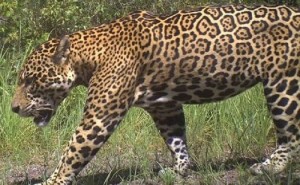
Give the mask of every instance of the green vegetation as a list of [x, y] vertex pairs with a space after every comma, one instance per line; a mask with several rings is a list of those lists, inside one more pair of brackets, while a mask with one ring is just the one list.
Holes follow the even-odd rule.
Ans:
[[[258, 182], [265, 182], [269, 184], [279, 184], [283, 182], [290, 184], [295, 182], [294, 166], [288, 169], [287, 177], [279, 178], [267, 174], [257, 177], [251, 176], [247, 171], [248, 167], [255, 160], [260, 160], [269, 153], [275, 145], [275, 137], [271, 121], [265, 103], [261, 87], [257, 86], [243, 94], [223, 102], [209, 104], [185, 106], [189, 149], [195, 166], [193, 179], [181, 180], [174, 177], [170, 174], [166, 174], [159, 178], [157, 169], [171, 164], [169, 152], [149, 116], [141, 109], [133, 108], [117, 130], [93, 161], [82, 173], [82, 177], [78, 179], [78, 184], [109, 184], [117, 182], [143, 184], [149, 183], [158, 184], [172, 184], [176, 183], [185, 184], [215, 184], [219, 182], [235, 184], [254, 184]], [[29, 168], [33, 165], [47, 166], [47, 171], [40, 171], [37, 178], [43, 178], [52, 171], [60, 157], [63, 149], [81, 118], [86, 89], [80, 87], [73, 90], [71, 94], [63, 103], [49, 126], [43, 129], [38, 128], [32, 123], [32, 119], [21, 118], [10, 111], [10, 104], [18, 72], [22, 63], [35, 46], [51, 37], [59, 37], [66, 33], [100, 24], [124, 15], [134, 10], [143, 9], [158, 13], [168, 13], [177, 9], [194, 7], [203, 4], [254, 3], [259, 4], [267, 1], [228, 1], [222, 0], [213, 2], [206, 0], [199, 1], [187, 0], [133, 0], [129, 1], [121, 0], [84, 1], [74, 0], [63, 1], [55, 0], [21, 1], [13, 0], [5, 2], [0, 2], [0, 138], [0, 184], [6, 184], [15, 180], [23, 184], [31, 183], [32, 173]], [[18, 180], [17, 175], [21, 173], [24, 178]], [[290, 4], [297, 4], [297, 1], [285, 1]], [[232, 172], [234, 176], [233, 181], [229, 178]]]

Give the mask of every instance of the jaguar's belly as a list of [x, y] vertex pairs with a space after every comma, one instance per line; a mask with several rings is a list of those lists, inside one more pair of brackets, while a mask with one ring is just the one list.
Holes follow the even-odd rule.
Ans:
[[196, 104], [207, 103], [222, 100], [236, 95], [253, 86], [259, 82], [254, 79], [247, 79], [243, 73], [236, 75], [232, 76], [228, 76], [225, 74], [220, 73], [218, 78], [206, 77], [190, 77], [182, 75], [180, 78], [175, 79], [153, 84], [141, 84], [136, 88], [135, 99], [135, 106], [145, 107], [152, 106], [156, 104], [161, 104], [170, 102], [184, 104]]

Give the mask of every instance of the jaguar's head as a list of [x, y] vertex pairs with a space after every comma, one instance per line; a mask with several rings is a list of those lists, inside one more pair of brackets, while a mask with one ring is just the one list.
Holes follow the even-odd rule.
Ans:
[[55, 39], [49, 41], [43, 44], [29, 55], [19, 74], [18, 82], [12, 102], [12, 111], [24, 117], [33, 117], [37, 126], [45, 126], [50, 120], [55, 113], [58, 106], [68, 94], [72, 86], [75, 76], [72, 70], [69, 60], [70, 48], [70, 44], [68, 36], [64, 36], [61, 40]]

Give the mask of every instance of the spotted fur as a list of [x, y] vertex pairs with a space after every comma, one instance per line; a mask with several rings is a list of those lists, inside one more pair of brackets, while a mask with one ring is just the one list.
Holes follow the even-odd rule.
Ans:
[[57, 168], [44, 184], [70, 184], [74, 178], [92, 158], [113, 132], [132, 105], [142, 107], [151, 115], [157, 127], [174, 157], [175, 162], [174, 170], [184, 176], [190, 164], [186, 143], [185, 122], [182, 104], [199, 104], [222, 100], [234, 96], [259, 83], [263, 83], [264, 91], [277, 133], [277, 148], [266, 162], [256, 164], [251, 168], [254, 173], [262, 173], [264, 170], [277, 173], [283, 171], [293, 155], [299, 151], [300, 141], [300, 22], [300, 12], [285, 6], [272, 7], [260, 6], [253, 8], [241, 6], [225, 6], [221, 7], [202, 7], [193, 11], [180, 11], [168, 16], [157, 16], [145, 11], [136, 12], [108, 24], [67, 35], [61, 39], [52, 39], [43, 44], [30, 55], [22, 68], [12, 106], [13, 111], [23, 116], [32, 116], [39, 126], [46, 125], [60, 103], [73, 87], [80, 85], [88, 86], [88, 93], [82, 121], [67, 146]]

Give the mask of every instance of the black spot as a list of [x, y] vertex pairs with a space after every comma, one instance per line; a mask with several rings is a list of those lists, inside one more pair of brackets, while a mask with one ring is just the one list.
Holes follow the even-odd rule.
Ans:
[[294, 135], [298, 133], [298, 128], [294, 125], [290, 125], [287, 130], [288, 131], [293, 134], [294, 134]]
[[73, 164], [72, 167], [73, 169], [77, 169], [81, 167], [82, 163], [81, 162], [77, 162]]
[[169, 86], [166, 84], [158, 84], [160, 85], [155, 85], [151, 87], [151, 90], [154, 91], [160, 91], [164, 90]]
[[201, 82], [201, 78], [197, 77], [195, 77], [191, 79], [193, 84], [197, 84]]
[[110, 125], [110, 120], [114, 119], [119, 116], [119, 113], [117, 112], [115, 112], [109, 115], [109, 116], [104, 119], [103, 120], [105, 128], [109, 123]]
[[276, 107], [272, 109], [272, 114], [275, 115], [279, 115], [283, 113], [283, 110], [279, 108]]
[[143, 58], [146, 59], [148, 58], [150, 52], [148, 51], [146, 51], [142, 53]]
[[86, 119], [90, 119], [94, 117], [95, 116], [89, 113], [88, 112], [85, 116]]
[[180, 155], [180, 159], [182, 160], [186, 157], [184, 155]]
[[282, 97], [278, 103], [278, 105], [283, 107], [287, 105], [289, 101], [289, 99], [284, 97], [283, 98]]
[[96, 154], [99, 150], [101, 148], [96, 148], [92, 150], [91, 155], [92, 156], [96, 155]]
[[277, 94], [267, 97], [267, 102], [270, 103], [274, 103], [276, 101], [278, 101], [276, 100], [280, 97], [278, 96], [280, 95]]
[[190, 85], [187, 87], [188, 89], [189, 90], [199, 89], [199, 86], [197, 85]]
[[298, 84], [298, 80], [294, 79], [292, 80], [291, 80], [289, 84], [291, 87], [299, 85]]
[[99, 137], [98, 135], [94, 141], [94, 144], [97, 145], [106, 141], [107, 139], [105, 136], [101, 135], [99, 135]]
[[178, 94], [179, 95], [172, 97], [175, 99], [179, 101], [187, 101], [191, 99], [192, 97], [192, 96], [187, 94], [182, 93]]
[[92, 126], [91, 124], [86, 124], [84, 125], [83, 126], [83, 130], [89, 130], [93, 127]]
[[93, 129], [93, 131], [97, 133], [101, 131], [101, 128], [98, 126], [94, 126]]
[[293, 114], [293, 113], [296, 109], [298, 106], [297, 102], [296, 101], [292, 101], [291, 103], [287, 108], [285, 112], [285, 113], [289, 115]]
[[91, 148], [86, 146], [84, 147], [82, 147], [78, 152], [82, 154], [83, 158], [87, 158], [88, 157], [91, 150]]
[[119, 105], [119, 109], [126, 109], [126, 103], [122, 103]]
[[179, 92], [183, 92], [187, 91], [187, 86], [185, 85], [178, 85], [180, 86], [176, 86], [176, 87], [172, 89], [172, 91]]
[[76, 150], [77, 149], [73, 146], [70, 146], [70, 150], [71, 152], [75, 152]]
[[176, 142], [173, 144], [178, 145], [180, 144], [180, 141], [174, 141]]
[[285, 151], [279, 150], [281, 151], [276, 151], [276, 154], [281, 154], [287, 152]]
[[224, 91], [219, 93], [220, 96], [223, 97], [229, 96], [233, 94], [235, 91], [234, 89], [230, 88], [228, 89], [227, 89]]
[[295, 76], [296, 74], [296, 70], [297, 72], [296, 68], [293, 69], [286, 72], [286, 76], [291, 77]]
[[71, 157], [67, 159], [66, 162], [68, 164], [72, 164], [72, 162], [74, 159], [74, 157]]
[[278, 92], [282, 92], [286, 89], [287, 85], [287, 80], [283, 80], [280, 84], [279, 83], [277, 87], [276, 85], [276, 91]]
[[270, 95], [268, 94], [272, 93], [273, 89], [269, 88], [265, 87], [267, 88], [264, 88], [264, 92], [265, 96]]
[[92, 140], [96, 138], [97, 135], [95, 134], [88, 134], [87, 137], [88, 140]]
[[[267, 71], [270, 71], [274, 68], [275, 64], [271, 63], [267, 66]], [[276, 80], [271, 83], [271, 87], [272, 86], [277, 83], [279, 79], [280, 79], [282, 78], [277, 78]]]
[[205, 89], [202, 91], [199, 90], [194, 92], [195, 95], [201, 98], [210, 98], [214, 96], [214, 92], [213, 91], [208, 89]]
[[274, 119], [274, 124], [275, 124], [277, 128], [281, 129], [285, 127], [288, 123], [287, 121], [280, 119]]
[[171, 145], [173, 141], [173, 138], [168, 138], [166, 142], [167, 142], [168, 145]]
[[112, 132], [114, 130], [115, 126], [115, 124], [111, 124], [106, 127], [106, 128], [108, 132]]
[[85, 139], [80, 135], [76, 137], [76, 141], [79, 143], [81, 143], [85, 142]]
[[286, 136], [281, 136], [283, 137], [279, 137], [277, 141], [279, 145], [286, 143], [288, 143], [288, 142], [290, 139]]
[[297, 85], [292, 85], [290, 89], [287, 90], [287, 94], [289, 95], [293, 95], [299, 91], [299, 86]]

